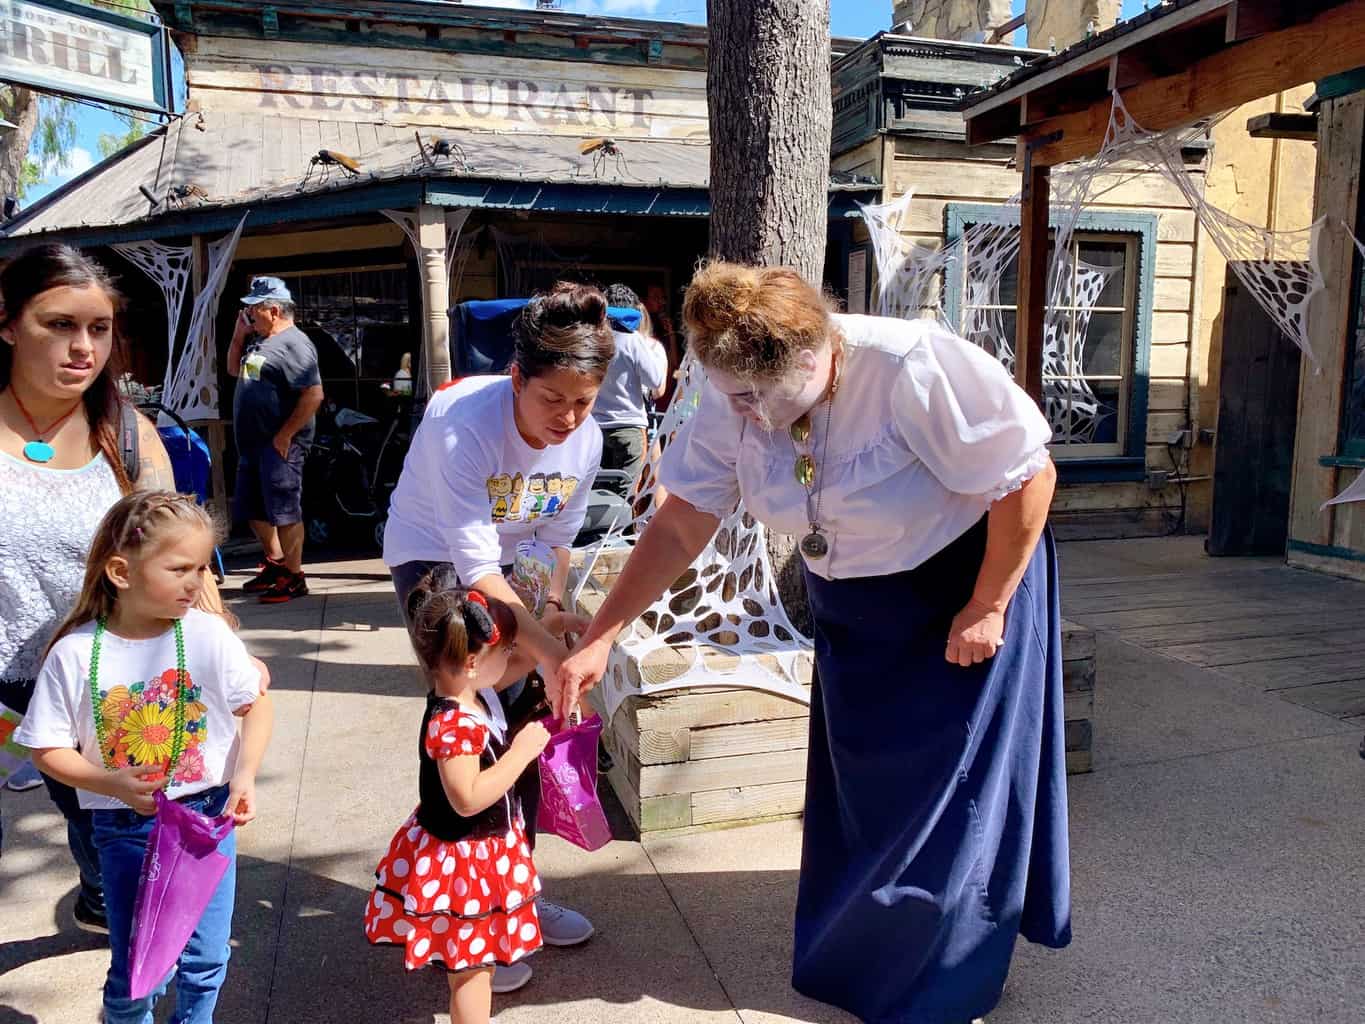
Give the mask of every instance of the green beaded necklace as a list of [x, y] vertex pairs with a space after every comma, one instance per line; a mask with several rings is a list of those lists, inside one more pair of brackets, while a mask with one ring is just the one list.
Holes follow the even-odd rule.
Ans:
[[[174, 779], [185, 744], [187, 699], [185, 653], [182, 621], [176, 619], [173, 625], [177, 664], [177, 691], [175, 707], [171, 757], [167, 768], [164, 786], [168, 788]], [[92, 646], [90, 672], [90, 686], [93, 717], [102, 760], [107, 770], [114, 771], [114, 767], [108, 763], [106, 752], [108, 748], [98, 681], [99, 662], [103, 636], [107, 627], [107, 619], [101, 616], [97, 621]]]

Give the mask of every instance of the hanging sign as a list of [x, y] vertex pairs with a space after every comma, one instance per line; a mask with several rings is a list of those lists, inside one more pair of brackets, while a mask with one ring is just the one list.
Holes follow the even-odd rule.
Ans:
[[0, 81], [45, 92], [160, 113], [169, 112], [169, 64], [165, 31], [162, 25], [93, 6], [61, 0], [0, 0]]

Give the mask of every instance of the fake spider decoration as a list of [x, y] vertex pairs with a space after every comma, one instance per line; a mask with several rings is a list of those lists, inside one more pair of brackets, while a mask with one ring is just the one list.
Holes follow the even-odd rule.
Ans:
[[[580, 154], [584, 156], [591, 154], [593, 158], [592, 172], [594, 177], [602, 177], [608, 157], [615, 157], [615, 169], [618, 177], [630, 176], [629, 166], [621, 149], [615, 140], [608, 137], [584, 140], [579, 147]], [[580, 163], [580, 174], [583, 169]]]
[[465, 151], [458, 142], [448, 138], [434, 138], [429, 145], [422, 138], [419, 132], [414, 131], [420, 156], [415, 162], [433, 170], [442, 169], [453, 169], [466, 173], [472, 170], [472, 166]]
[[307, 172], [295, 191], [302, 192], [308, 187], [319, 167], [323, 168], [318, 174], [318, 185], [326, 184], [335, 168], [344, 178], [354, 178], [359, 176], [361, 165], [356, 159], [346, 154], [333, 150], [323, 149], [311, 158]]

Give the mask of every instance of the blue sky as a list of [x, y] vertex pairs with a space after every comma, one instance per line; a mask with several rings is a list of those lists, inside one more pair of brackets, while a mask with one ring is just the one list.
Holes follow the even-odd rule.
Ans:
[[[54, 170], [41, 185], [30, 191], [25, 202], [32, 203], [52, 189], [92, 166], [98, 159], [97, 141], [101, 133], [120, 131], [120, 124], [110, 113], [86, 106], [78, 116], [78, 135], [65, 166]], [[564, 0], [565, 9], [581, 13], [702, 23], [705, 19], [705, 0]], [[834, 34], [851, 37], [867, 37], [889, 26], [892, 0], [831, 0], [831, 29]], [[534, 7], [534, 0], [481, 0], [487, 5], [517, 8]], [[1141, 13], [1145, 5], [1143, 0], [1123, 0], [1123, 14], [1125, 18]], [[1023, 10], [1023, 0], [1013, 0], [1016, 13]]]

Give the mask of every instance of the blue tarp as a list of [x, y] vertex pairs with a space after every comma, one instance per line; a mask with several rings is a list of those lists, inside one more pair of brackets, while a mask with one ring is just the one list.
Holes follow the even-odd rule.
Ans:
[[[515, 340], [514, 330], [516, 320], [529, 299], [469, 300], [451, 309], [451, 359], [453, 377], [504, 373], [511, 361]], [[638, 329], [641, 319], [640, 311], [628, 308], [609, 307], [608, 315], [615, 330], [628, 332]]]

